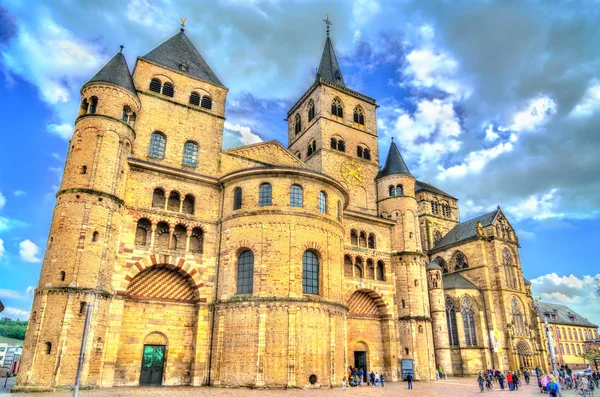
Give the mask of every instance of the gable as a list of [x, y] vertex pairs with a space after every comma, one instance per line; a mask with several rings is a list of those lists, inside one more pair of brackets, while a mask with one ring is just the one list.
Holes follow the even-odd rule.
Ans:
[[307, 166], [284, 147], [277, 141], [274, 140], [255, 144], [229, 149], [222, 152], [221, 161], [221, 174], [227, 174], [234, 171], [250, 167], [257, 167], [274, 166], [307, 169]]

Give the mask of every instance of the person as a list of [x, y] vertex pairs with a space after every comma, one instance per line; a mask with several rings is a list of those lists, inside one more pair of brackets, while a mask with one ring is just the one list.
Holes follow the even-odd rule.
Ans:
[[484, 393], [484, 378], [481, 372], [480, 372], [478, 377], [477, 379], [478, 385], [479, 383], [480, 392]]
[[379, 376], [378, 371], [376, 371], [375, 374], [374, 386], [377, 387], [379, 385], [380, 375]]
[[486, 377], [486, 387], [490, 392], [493, 389], [492, 378], [491, 374], [489, 371]]
[[499, 373], [497, 377], [498, 377], [498, 381], [500, 385], [501, 390], [504, 390], [505, 388], [505, 377], [503, 373]]
[[373, 386], [374, 384], [375, 379], [375, 375], [373, 371], [372, 370], [369, 376], [370, 381], [370, 385]]
[[560, 387], [555, 377], [551, 377], [550, 380], [547, 385], [548, 392], [550, 397], [556, 397], [559, 395], [560, 391]]
[[526, 384], [529, 385], [530, 380], [530, 376], [529, 371], [525, 369], [523, 373], [525, 380]]
[[584, 395], [589, 386], [588, 382], [588, 378], [585, 376], [583, 376], [581, 380], [580, 387], [579, 389], [581, 394]]
[[407, 375], [408, 387], [408, 389], [413, 389], [412, 380], [413, 382], [413, 376], [411, 372], [410, 371]]
[[514, 390], [513, 377], [512, 373], [509, 370], [506, 375], [506, 379], [509, 387], [509, 390], [512, 391]]
[[520, 380], [519, 375], [517, 371], [514, 371], [513, 374], [513, 384], [514, 390], [518, 390], [520, 382]]
[[544, 376], [540, 378], [540, 385], [541, 389], [540, 391], [541, 393], [545, 393], [547, 392], [548, 376]]
[[441, 365], [439, 365], [438, 370], [439, 378], [440, 380], [443, 379], [443, 370]]
[[360, 368], [358, 372], [358, 375], [360, 379], [360, 386], [361, 388], [364, 384], [363, 385], [364, 379], [364, 372], [362, 368]]
[[344, 390], [345, 392], [346, 388], [346, 379], [348, 378], [344, 377], [343, 376], [342, 385], [342, 390]]
[[383, 372], [380, 376], [381, 387], [384, 387], [385, 378]]

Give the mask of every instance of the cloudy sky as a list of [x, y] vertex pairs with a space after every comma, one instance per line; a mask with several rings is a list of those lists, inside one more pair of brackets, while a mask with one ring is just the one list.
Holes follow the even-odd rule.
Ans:
[[21, 318], [27, 317], [38, 276], [53, 208], [77, 109], [80, 88], [123, 44], [130, 68], [143, 55], [178, 31], [180, 18], [187, 17], [186, 32], [229, 90], [225, 139], [226, 148], [276, 138], [285, 144], [287, 110], [312, 82], [324, 42], [324, 14], [331, 14], [332, 36], [347, 86], [377, 99], [380, 152], [386, 154], [391, 137], [395, 138], [414, 175], [460, 197], [461, 219], [465, 220], [501, 205], [519, 234], [524, 275], [533, 282], [534, 293], [550, 301], [566, 304], [600, 325], [600, 303], [593, 295], [594, 278], [600, 273], [600, 265], [590, 256], [600, 240], [600, 155], [600, 28], [600, 4], [596, 1], [388, 1], [373, 0], [296, 2], [219, 0], [208, 2], [131, 0], [29, 2], [4, 0], [0, 9], [0, 134], [3, 140], [0, 159], [0, 297], [8, 307], [4, 315]]

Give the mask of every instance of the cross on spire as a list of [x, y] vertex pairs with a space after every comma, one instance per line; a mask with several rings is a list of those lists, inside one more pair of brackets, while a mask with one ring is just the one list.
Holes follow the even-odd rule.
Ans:
[[182, 18], [181, 20], [180, 18], [181, 28], [181, 32], [184, 32], [185, 30], [185, 25], [187, 18]]
[[330, 34], [330, 27], [332, 24], [332, 23], [329, 18], [329, 14], [326, 14], [326, 19], [322, 21], [324, 21], [326, 25], [326, 30], [328, 38]]

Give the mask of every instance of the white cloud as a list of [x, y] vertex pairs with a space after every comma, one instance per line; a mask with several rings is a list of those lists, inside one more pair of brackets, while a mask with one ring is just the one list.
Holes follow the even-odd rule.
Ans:
[[541, 95], [532, 99], [531, 99], [518, 111], [512, 116], [511, 124], [510, 125], [503, 127], [511, 131], [520, 132], [527, 132], [532, 131], [545, 124], [551, 116], [555, 114], [557, 110], [557, 103], [551, 98], [545, 95]]
[[0, 289], [0, 298], [13, 299], [23, 299], [24, 295], [21, 293], [17, 291], [6, 289]]
[[63, 160], [62, 159], [61, 156], [57, 153], [53, 152], [52, 154], [51, 152], [51, 156], [55, 159], [59, 161]]
[[66, 123], [62, 123], [64, 124], [51, 124], [47, 125], [47, 128], [49, 132], [59, 137], [64, 140], [68, 140], [71, 139], [74, 130], [72, 124]]
[[225, 122], [225, 129], [232, 130], [230, 131], [235, 131], [241, 134], [241, 140], [244, 145], [247, 145], [262, 142], [263, 140], [257, 135], [251, 132], [251, 128], [237, 124], [234, 125], [227, 122]]
[[468, 219], [475, 215], [479, 215], [484, 213], [485, 209], [484, 205], [475, 204], [474, 200], [469, 199], [461, 204], [460, 209], [461, 221]]
[[27, 193], [25, 191], [21, 190], [17, 190], [13, 192], [13, 195], [16, 197], [21, 197], [26, 195]]
[[41, 260], [38, 256], [40, 252], [40, 250], [38, 246], [30, 240], [26, 239], [19, 243], [19, 249], [20, 247], [19, 253], [22, 260], [27, 262], [36, 263], [41, 262]]
[[35, 287], [33, 286], [28, 286], [26, 289], [26, 294], [33, 294], [35, 290]]
[[485, 136], [485, 140], [489, 142], [493, 142], [497, 140], [500, 136], [497, 132], [494, 132], [494, 128], [493, 124], [490, 123], [485, 131], [486, 135]]
[[14, 320], [27, 320], [29, 317], [30, 312], [26, 310], [19, 309], [11, 307], [5, 307], [4, 311], [0, 314], [0, 316], [13, 319]]
[[507, 211], [516, 218], [517, 222], [523, 219], [530, 219], [539, 220], [555, 218], [560, 218], [564, 216], [562, 212], [557, 212], [559, 196], [558, 193], [558, 189], [554, 188], [545, 193], [532, 195], [513, 206], [507, 207]]
[[0, 259], [4, 256], [5, 252], [4, 242], [1, 238], [0, 240]]
[[516, 232], [519, 238], [530, 240], [535, 238], [535, 233], [533, 232], [528, 231], [524, 230], [517, 230]]
[[6, 199], [4, 195], [0, 192], [0, 209], [1, 209], [5, 206], [6, 202]]
[[405, 78], [404, 83], [408, 80], [413, 87], [422, 88], [434, 88], [450, 94], [457, 97], [468, 97], [471, 91], [461, 83], [456, 77], [458, 73], [459, 66], [458, 62], [447, 53], [443, 51], [426, 48], [418, 48], [406, 55], [407, 64], [402, 73]]
[[477, 174], [492, 160], [504, 153], [513, 151], [513, 145], [509, 142], [506, 143], [500, 143], [492, 148], [475, 151], [469, 153], [464, 160], [464, 162], [460, 164], [452, 166], [446, 169], [440, 165], [439, 167], [440, 173], [438, 177], [441, 181], [447, 178], [459, 178], [469, 174]]
[[596, 79], [591, 80], [587, 89], [582, 99], [571, 111], [570, 116], [575, 117], [587, 117], [591, 115], [600, 109], [600, 82]]
[[21, 221], [14, 219], [0, 216], [0, 232], [8, 231], [17, 228], [22, 228], [26, 226], [27, 224]]

